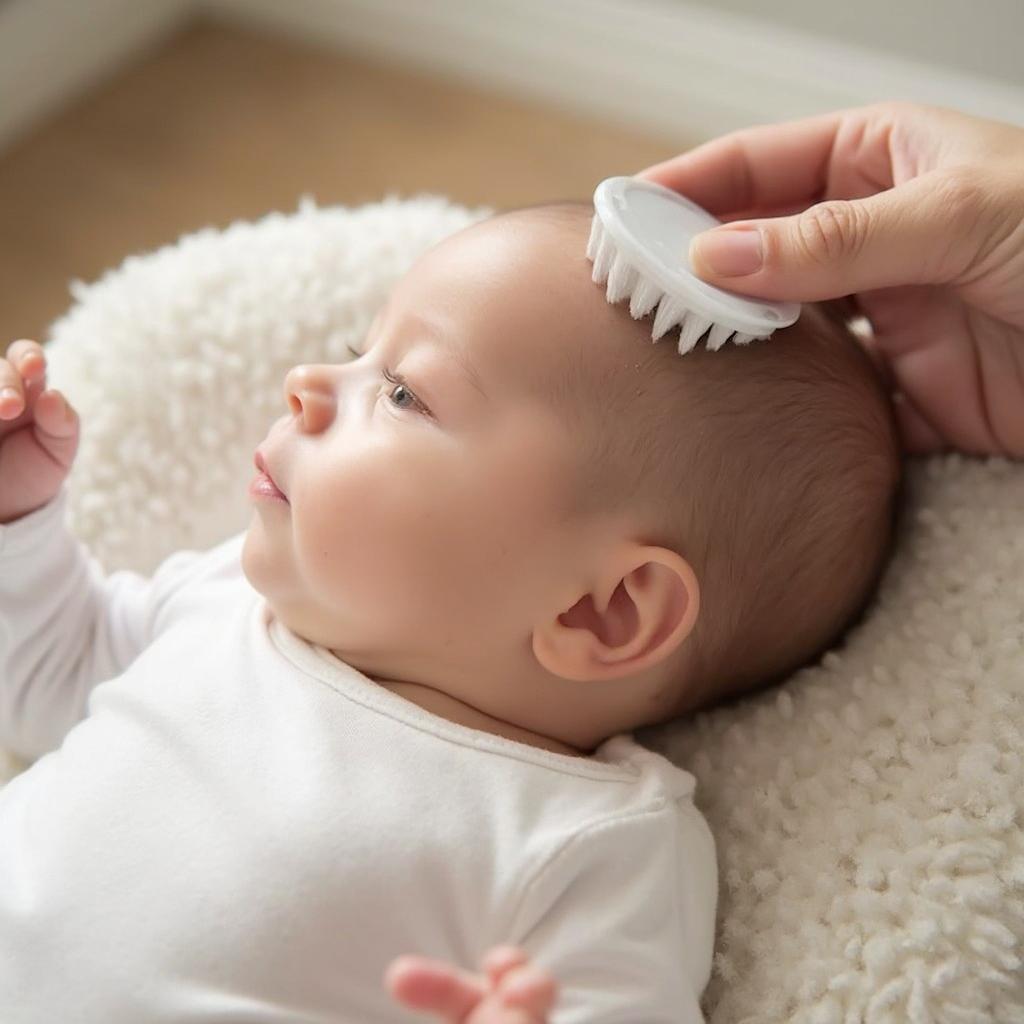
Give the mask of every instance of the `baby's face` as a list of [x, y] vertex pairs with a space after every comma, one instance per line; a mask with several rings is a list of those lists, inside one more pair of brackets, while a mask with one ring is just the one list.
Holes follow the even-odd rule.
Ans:
[[538, 382], [584, 354], [565, 350], [585, 343], [613, 311], [591, 279], [584, 233], [514, 215], [475, 225], [434, 247], [396, 284], [353, 362], [293, 367], [284, 383], [289, 413], [274, 423], [261, 447], [270, 473], [289, 503], [256, 498], [243, 553], [243, 570], [286, 626], [372, 676], [416, 680], [470, 698], [501, 670], [500, 659], [528, 659], [533, 624], [572, 605], [561, 570], [582, 552], [587, 539], [562, 514], [578, 437], [568, 437]]

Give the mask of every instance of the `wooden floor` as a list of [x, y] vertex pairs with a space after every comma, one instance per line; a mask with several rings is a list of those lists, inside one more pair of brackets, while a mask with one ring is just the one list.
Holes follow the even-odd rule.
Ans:
[[426, 190], [462, 203], [505, 207], [558, 198], [588, 198], [602, 177], [635, 172], [692, 144], [654, 139], [540, 104], [491, 93], [455, 80], [246, 30], [199, 21], [0, 153], [0, 353], [17, 336], [46, 340], [49, 325], [70, 306], [69, 280], [92, 281], [130, 254], [151, 249], [204, 226], [256, 218], [271, 210], [294, 211], [302, 193], [311, 193], [319, 205], [359, 205], [395, 193], [405, 198]]

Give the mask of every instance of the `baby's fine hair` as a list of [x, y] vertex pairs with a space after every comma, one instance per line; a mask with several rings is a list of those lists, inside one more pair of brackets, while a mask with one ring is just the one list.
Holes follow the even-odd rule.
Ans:
[[[634, 321], [625, 302], [611, 337], [586, 340], [595, 357], [568, 362], [565, 373], [550, 376], [553, 406], [567, 417], [566, 427], [583, 439], [570, 514], [583, 516], [635, 511], [645, 526], [644, 543], [669, 547], [691, 563], [701, 587], [697, 625], [666, 668], [665, 684], [645, 726], [778, 683], [831, 648], [863, 614], [874, 595], [898, 533], [903, 500], [902, 460], [896, 419], [882, 377], [836, 303], [807, 303], [795, 325], [741, 347], [730, 342], [714, 353], [699, 345], [684, 357], [676, 352], [677, 329], [652, 345], [652, 314]], [[568, 228], [584, 252], [593, 210], [591, 203], [570, 200], [503, 212], [539, 216]], [[685, 680], [677, 666], [689, 665]]]

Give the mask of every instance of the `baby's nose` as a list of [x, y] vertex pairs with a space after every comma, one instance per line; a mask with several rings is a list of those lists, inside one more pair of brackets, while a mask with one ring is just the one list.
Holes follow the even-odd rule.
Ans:
[[334, 418], [336, 407], [336, 393], [328, 368], [314, 365], [301, 365], [292, 368], [286, 376], [284, 386], [286, 403], [292, 413], [299, 415], [301, 428], [309, 433], [323, 430]]

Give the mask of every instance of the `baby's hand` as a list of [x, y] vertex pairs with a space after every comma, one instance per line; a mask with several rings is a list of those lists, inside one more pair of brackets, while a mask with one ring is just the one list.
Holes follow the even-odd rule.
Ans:
[[491, 949], [482, 960], [485, 975], [472, 975], [444, 962], [413, 955], [400, 956], [390, 964], [385, 975], [385, 984], [394, 999], [407, 1007], [429, 1011], [450, 1024], [544, 1024], [557, 996], [557, 983], [547, 971], [529, 964], [527, 953], [516, 947], [502, 946]]
[[46, 390], [46, 361], [43, 347], [34, 341], [23, 339], [10, 343], [5, 358], [0, 358], [0, 524], [9, 523], [45, 505], [56, 495], [70, 470], [78, 448], [80, 428], [78, 415], [57, 390]]

